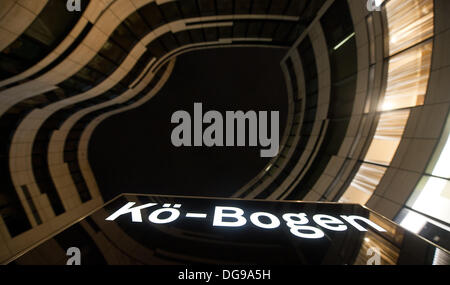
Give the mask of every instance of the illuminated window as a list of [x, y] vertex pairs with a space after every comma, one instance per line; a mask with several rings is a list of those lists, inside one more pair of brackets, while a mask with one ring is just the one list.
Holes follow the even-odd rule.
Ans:
[[448, 117], [447, 122], [442, 135], [440, 141], [427, 170], [430, 175], [424, 175], [407, 203], [410, 208], [450, 224], [450, 179], [450, 166], [449, 168], [450, 150], [449, 136], [450, 130], [450, 117]]
[[432, 49], [432, 42], [429, 41], [410, 50], [394, 56], [389, 59], [389, 64], [387, 86], [382, 108], [383, 111], [416, 106], [423, 104], [425, 95], [426, 93], [430, 70]]
[[365, 204], [369, 200], [380, 181], [386, 171], [386, 167], [379, 166], [366, 163], [363, 163], [360, 168], [350, 185], [347, 189], [344, 195], [340, 198], [339, 202], [346, 203], [354, 203]]
[[423, 176], [413, 193], [406, 203], [406, 207], [399, 214], [397, 218], [401, 226], [426, 238], [446, 248], [450, 248], [448, 236], [450, 219], [450, 167], [449, 163], [450, 157], [450, 145], [449, 141], [450, 127], [450, 116], [449, 116], [436, 149], [426, 171], [427, 175]]
[[408, 206], [415, 210], [450, 224], [450, 180], [425, 175], [422, 178], [412, 196], [407, 203]]
[[[389, 0], [391, 1], [378, 1], [377, 6], [386, 2], [385, 9], [388, 29], [387, 44], [389, 48], [388, 56], [388, 68], [385, 95], [380, 105], [380, 117], [374, 137], [364, 159], [367, 162], [389, 166], [398, 148], [410, 113], [409, 109], [395, 112], [383, 112], [392, 110], [415, 107], [424, 103], [430, 72], [432, 49], [432, 41], [434, 25], [433, 0]], [[386, 168], [363, 163], [350, 185], [341, 197], [339, 202], [352, 202], [365, 204], [370, 198], [384, 174]], [[450, 174], [450, 168], [446, 163], [450, 159], [434, 159], [433, 169], [428, 172]], [[450, 148], [445, 141], [441, 146], [443, 156], [450, 156]], [[368, 18], [369, 31], [370, 35], [370, 18]]]
[[365, 161], [386, 165], [390, 164], [395, 154], [402, 137], [410, 112], [408, 109], [400, 111], [385, 113], [381, 114], [375, 134], [364, 160]]
[[433, 0], [411, 0], [407, 1], [403, 0], [391, 0], [385, 5], [388, 24], [389, 36], [389, 55], [395, 54], [405, 49], [423, 41], [433, 36], [434, 21], [433, 4]]

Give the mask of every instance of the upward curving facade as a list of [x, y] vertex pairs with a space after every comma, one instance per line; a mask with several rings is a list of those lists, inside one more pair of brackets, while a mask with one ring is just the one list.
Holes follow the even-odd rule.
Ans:
[[[364, 204], [383, 215], [406, 225], [413, 218], [437, 227], [430, 239], [444, 246], [450, 220], [448, 191], [450, 174], [445, 166], [447, 140], [450, 132], [448, 90], [450, 21], [446, 18], [450, 5], [447, 0], [380, 1], [381, 9], [367, 10], [367, 1], [357, 0], [182, 0], [116, 0], [82, 1], [81, 12], [66, 12], [64, 0], [5, 0], [0, 5], [0, 156], [0, 175], [2, 183], [0, 194], [0, 261], [6, 261], [104, 204], [86, 155], [88, 142], [96, 126], [107, 117], [136, 107], [151, 99], [169, 79], [178, 55], [197, 49], [249, 46], [286, 49], [286, 55], [280, 64], [288, 86], [289, 103], [287, 127], [281, 140], [279, 153], [264, 170], [232, 196], [249, 199], [327, 201]], [[441, 185], [442, 193], [429, 194], [430, 183]], [[440, 202], [440, 208], [431, 210], [426, 201]]]

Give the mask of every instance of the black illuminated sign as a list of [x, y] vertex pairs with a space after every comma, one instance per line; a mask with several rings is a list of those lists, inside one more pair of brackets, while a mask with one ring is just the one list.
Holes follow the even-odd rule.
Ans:
[[359, 205], [335, 203], [202, 198], [150, 195], [127, 195], [119, 196], [79, 222], [72, 225], [40, 245], [13, 261], [18, 264], [29, 264], [37, 260], [45, 264], [235, 264], [361, 264], [365, 265], [390, 264], [435, 264], [450, 259], [449, 253], [366, 208]]

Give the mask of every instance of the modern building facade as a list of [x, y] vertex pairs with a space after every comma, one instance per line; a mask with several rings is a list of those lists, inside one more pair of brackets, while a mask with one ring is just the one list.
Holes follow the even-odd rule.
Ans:
[[233, 198], [279, 200], [325, 201], [361, 204], [450, 250], [450, 168], [447, 162], [450, 151], [447, 143], [450, 132], [449, 108], [450, 48], [450, 4], [447, 0], [377, 1], [355, 0], [248, 0], [184, 1], [121, 0], [81, 1], [81, 11], [67, 12], [65, 0], [7, 0], [0, 3], [0, 120], [1, 126], [0, 261], [7, 261], [104, 205], [87, 157], [88, 142], [96, 126], [107, 117], [140, 106], [152, 98], [168, 80], [178, 55], [197, 49], [224, 48], [230, 46], [253, 46], [287, 49], [281, 64], [289, 94], [288, 126], [280, 142], [280, 152], [263, 171], [234, 194]]

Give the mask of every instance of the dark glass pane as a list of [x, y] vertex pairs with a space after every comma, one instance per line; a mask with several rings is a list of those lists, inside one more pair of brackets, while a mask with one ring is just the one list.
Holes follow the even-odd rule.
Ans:
[[339, 43], [347, 37], [353, 32], [353, 24], [349, 9], [346, 1], [335, 1], [320, 20], [323, 30], [326, 35], [327, 44], [330, 49], [335, 47]]
[[233, 37], [242, 38], [242, 37], [246, 37], [247, 25], [246, 23], [242, 22], [235, 22], [234, 27], [233, 33]]
[[137, 41], [137, 38], [132, 34], [130, 30], [126, 25], [122, 23], [115, 30], [111, 36], [111, 37], [114, 41], [116, 43], [122, 47], [124, 49], [128, 51], [131, 51]]
[[216, 0], [218, 13], [220, 15], [228, 15], [232, 14], [233, 10], [233, 0]]
[[251, 10], [251, 0], [237, 0], [233, 3], [235, 3], [235, 13], [238, 14], [249, 14]]
[[264, 22], [261, 37], [266, 38], [272, 38], [273, 34], [274, 34], [277, 27], [278, 27], [278, 23], [273, 21], [269, 21], [271, 22]]
[[269, 12], [269, 14], [274, 14], [279, 15], [283, 14], [283, 13], [287, 7], [289, 0], [277, 0], [275, 1], [271, 1], [272, 3]]
[[201, 42], [205, 41], [203, 34], [201, 29], [197, 29], [193, 30], [190, 30], [190, 33], [194, 42]]
[[220, 38], [231, 38], [232, 36], [232, 29], [234, 28], [230, 27], [219, 27], [219, 32]]
[[126, 54], [124, 50], [119, 47], [119, 46], [110, 40], [108, 40], [103, 46], [99, 52], [102, 55], [113, 62], [117, 65], [119, 65], [125, 58], [127, 54]]
[[2, 54], [8, 57], [22, 61], [28, 66], [32, 65], [35, 61], [35, 59], [44, 57], [47, 54], [48, 50], [46, 46], [27, 36], [22, 35], [12, 44], [5, 49]]
[[190, 44], [191, 42], [190, 36], [188, 31], [181, 31], [174, 34], [174, 35], [179, 43], [183, 46], [184, 45]]
[[216, 15], [214, 1], [210, 0], [197, 0], [200, 10], [202, 16], [209, 16]]
[[257, 1], [253, 1], [252, 10], [252, 14], [266, 14], [270, 4], [271, 0], [259, 0]]
[[217, 41], [218, 39], [218, 33], [217, 28], [213, 27], [215, 28], [208, 28], [204, 29], [204, 31], [206, 36], [206, 40], [209, 41]]
[[310, 2], [314, 2], [318, 0], [309, 1], [307, 0], [292, 0], [289, 5], [287, 9], [286, 14], [292, 16], [300, 16], [300, 14]]
[[274, 36], [274, 40], [282, 42], [284, 42], [292, 28], [294, 24], [290, 22], [280, 22], [280, 24]]
[[180, 11], [179, 11], [177, 2], [176, 1], [174, 2], [170, 2], [160, 6], [161, 11], [167, 22], [169, 22], [177, 20], [181, 18], [181, 16]]
[[262, 22], [260, 21], [258, 22], [254, 22], [249, 24], [249, 26], [247, 36], [250, 37], [259, 37], [259, 34], [262, 28]]
[[152, 55], [159, 58], [160, 57], [166, 53], [165, 48], [163, 47], [158, 39], [155, 40], [154, 40], [147, 46], [148, 50], [152, 53]]
[[147, 5], [140, 9], [140, 13], [146, 22], [154, 29], [160, 26], [166, 22], [157, 4], [153, 2]]
[[134, 12], [134, 13], [127, 17], [123, 24], [127, 26], [138, 38], [142, 38], [143, 37], [149, 33], [151, 29], [150, 28], [143, 19], [138, 12]]
[[170, 51], [175, 49], [179, 46], [175, 38], [171, 32], [169, 32], [159, 37], [161, 41], [167, 49], [167, 51]]
[[112, 72], [118, 67], [111, 62], [112, 61], [106, 60], [101, 56], [97, 54], [89, 63], [88, 66], [100, 72], [105, 75], [108, 75], [112, 73]]
[[[25, 32], [26, 35], [36, 40], [49, 47], [53, 47], [63, 40], [68, 32], [71, 30], [80, 17], [81, 13], [74, 13], [67, 11], [65, 1], [50, 0], [38, 16], [28, 28]], [[87, 5], [87, 1], [83, 1], [85, 6]]]
[[86, 82], [90, 82], [94, 85], [98, 84], [99, 82], [105, 78], [106, 78], [106, 76], [93, 69], [85, 67], [78, 71], [76, 75], [80, 78], [86, 81]]
[[196, 0], [184, 0], [182, 1], [178, 1], [179, 6], [182, 13], [185, 18], [199, 17], [200, 16], [197, 5]]

